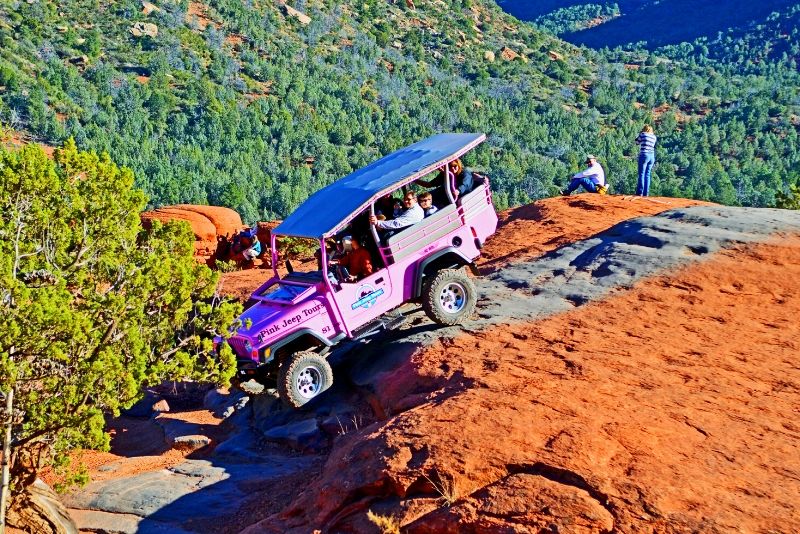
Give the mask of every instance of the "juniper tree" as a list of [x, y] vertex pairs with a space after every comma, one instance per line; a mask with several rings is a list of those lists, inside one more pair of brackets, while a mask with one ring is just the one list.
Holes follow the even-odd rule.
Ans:
[[186, 223], [155, 224], [144, 232], [138, 215], [147, 202], [144, 194], [133, 188], [133, 172], [115, 165], [108, 156], [78, 151], [71, 140], [50, 160], [39, 147], [30, 145], [16, 151], [0, 150], [0, 391], [14, 390], [12, 477], [16, 492], [34, 480], [37, 470], [48, 463], [64, 467], [69, 451], [75, 448], [108, 448], [110, 438], [104, 431], [104, 417], [133, 404], [144, 387], [169, 379], [229, 381], [236, 363], [229, 351], [213, 356], [211, 336], [229, 330], [239, 306], [215, 300], [216, 274], [193, 260], [193, 237]]

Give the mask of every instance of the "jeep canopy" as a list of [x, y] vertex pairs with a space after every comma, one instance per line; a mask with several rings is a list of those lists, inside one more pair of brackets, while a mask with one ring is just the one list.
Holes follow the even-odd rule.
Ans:
[[272, 231], [279, 235], [320, 239], [332, 236], [377, 199], [443, 166], [446, 162], [459, 157], [485, 140], [485, 134], [473, 133], [451, 133], [435, 135], [392, 153], [338, 180], [313, 194], [277, 227]]

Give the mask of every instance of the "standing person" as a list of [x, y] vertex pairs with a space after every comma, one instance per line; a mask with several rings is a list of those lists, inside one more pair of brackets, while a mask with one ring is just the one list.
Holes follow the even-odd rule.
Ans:
[[561, 192], [562, 195], [568, 196], [577, 189], [582, 186], [588, 192], [593, 193], [606, 194], [607, 190], [604, 168], [597, 162], [596, 156], [590, 154], [586, 156], [586, 163], [588, 168], [573, 175], [567, 188]]
[[654, 149], [657, 139], [656, 135], [653, 132], [653, 128], [649, 125], [645, 125], [638, 136], [635, 141], [639, 146], [638, 169], [638, 175], [636, 195], [643, 196], [648, 196], [650, 185], [652, 168], [655, 162], [655, 156]]

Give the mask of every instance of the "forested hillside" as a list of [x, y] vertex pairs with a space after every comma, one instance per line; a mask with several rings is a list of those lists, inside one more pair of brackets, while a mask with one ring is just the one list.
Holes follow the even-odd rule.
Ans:
[[138, 183], [156, 205], [184, 202], [221, 204], [238, 210], [247, 221], [284, 216], [313, 191], [388, 152], [438, 131], [483, 131], [490, 139], [467, 163], [491, 174], [500, 207], [554, 194], [589, 151], [597, 154], [609, 172], [614, 192], [631, 192], [635, 185], [634, 137], [644, 122], [655, 122], [660, 141], [652, 192], [757, 206], [772, 205], [778, 192], [797, 182], [800, 165], [797, 69], [762, 72], [755, 68], [721, 69], [718, 63], [660, 58], [644, 52], [621, 52], [613, 57], [575, 48], [506, 14], [493, 2], [480, 0], [396, 2], [377, 0], [356, 3], [313, 0], [291, 4], [300, 11], [267, 0], [213, 0], [206, 3], [85, 0], [64, 2], [34, 0], [3, 3], [0, 14], [0, 137], [20, 130], [34, 140], [56, 145], [73, 136], [81, 148], [109, 152], [114, 160], [133, 169]]
[[759, 2], [744, 0], [718, 0], [714, 1], [676, 0], [547, 0], [533, 2], [522, 0], [499, 0], [498, 4], [510, 13], [522, 20], [532, 21], [575, 44], [582, 44], [594, 48], [624, 46], [640, 43], [652, 50], [658, 47], [692, 41], [696, 39], [714, 39], [719, 32], [725, 32], [732, 28], [742, 30], [766, 20], [772, 12], [784, 10], [798, 4], [790, 0], [763, 0]]
[[732, 28], [718, 34], [712, 38], [701, 38], [689, 43], [661, 48], [656, 52], [678, 60], [704, 65], [721, 64], [729, 67], [735, 72], [743, 72], [783, 77], [796, 86], [798, 80], [791, 75], [796, 74], [800, 60], [800, 4], [795, 4], [781, 10], [773, 12], [763, 21], [754, 22], [743, 28]]

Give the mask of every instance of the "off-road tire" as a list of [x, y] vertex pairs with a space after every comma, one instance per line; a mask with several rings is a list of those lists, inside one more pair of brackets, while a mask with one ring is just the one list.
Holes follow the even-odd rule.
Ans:
[[429, 277], [423, 285], [422, 298], [422, 307], [429, 318], [436, 323], [443, 325], [453, 325], [458, 324], [473, 313], [477, 302], [477, 289], [472, 281], [463, 270], [444, 269]]
[[323, 356], [311, 351], [302, 351], [294, 353], [283, 360], [279, 366], [278, 377], [278, 392], [281, 399], [287, 404], [295, 408], [299, 408], [329, 388], [333, 383], [333, 373], [329, 363]]

